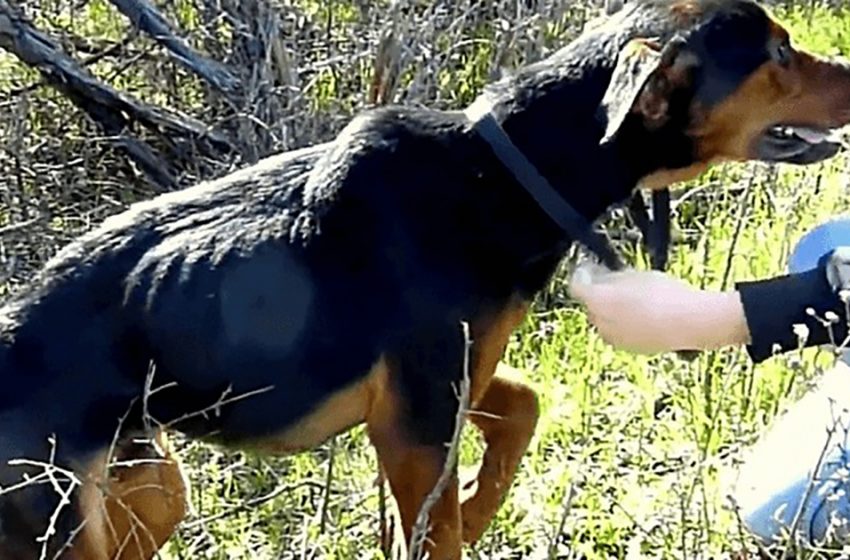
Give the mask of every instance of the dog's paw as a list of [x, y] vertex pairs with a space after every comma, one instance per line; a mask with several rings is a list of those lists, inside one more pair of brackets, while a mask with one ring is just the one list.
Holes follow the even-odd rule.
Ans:
[[843, 246], [835, 249], [830, 256], [826, 265], [826, 272], [828, 281], [833, 290], [837, 292], [845, 290], [850, 290], [850, 246]]

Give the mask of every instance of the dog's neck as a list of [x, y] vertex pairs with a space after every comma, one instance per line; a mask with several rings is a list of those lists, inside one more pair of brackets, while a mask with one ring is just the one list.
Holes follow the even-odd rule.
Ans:
[[[682, 132], [688, 125], [675, 118], [659, 130], [647, 131], [638, 115], [629, 116], [612, 142], [600, 145], [607, 124], [598, 110], [612, 75], [619, 49], [627, 37], [616, 36], [601, 46], [591, 38], [582, 38], [545, 60], [522, 69], [515, 75], [491, 87], [488, 92], [493, 101], [493, 112], [513, 142], [563, 196], [565, 200], [589, 220], [597, 218], [610, 206], [624, 201], [631, 195], [642, 179], [659, 171], [685, 168], [693, 163], [693, 144]], [[587, 48], [594, 48], [597, 57], [587, 56]]]
[[[493, 111], [512, 141], [564, 198], [570, 204], [588, 220], [596, 220], [609, 206], [625, 201], [634, 191], [642, 179], [659, 171], [686, 167], [690, 164], [691, 148], [687, 139], [673, 132], [662, 130], [651, 132], [645, 130], [636, 119], [628, 119], [618, 136], [610, 143], [603, 146], [599, 142], [604, 133], [604, 124], [596, 115], [597, 104], [595, 97], [580, 99], [573, 107], [565, 107], [569, 102], [551, 102], [543, 96], [521, 106], [513, 100], [498, 101]], [[570, 96], [553, 94], [554, 98]]]

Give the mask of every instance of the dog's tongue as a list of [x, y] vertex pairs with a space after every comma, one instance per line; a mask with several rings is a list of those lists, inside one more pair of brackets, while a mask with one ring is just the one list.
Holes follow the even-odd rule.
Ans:
[[811, 128], [801, 127], [794, 127], [794, 133], [807, 142], [813, 144], [819, 144], [829, 139], [830, 134], [824, 131]]

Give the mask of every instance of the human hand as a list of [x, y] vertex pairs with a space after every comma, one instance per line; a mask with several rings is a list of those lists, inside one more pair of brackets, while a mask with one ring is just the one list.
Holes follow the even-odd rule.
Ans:
[[620, 349], [647, 354], [678, 350], [692, 350], [713, 348], [727, 344], [746, 341], [748, 334], [739, 297], [736, 292], [726, 293], [701, 291], [678, 279], [657, 271], [628, 270], [612, 272], [596, 264], [584, 264], [577, 269], [571, 279], [570, 294], [585, 306], [590, 320], [605, 341]]

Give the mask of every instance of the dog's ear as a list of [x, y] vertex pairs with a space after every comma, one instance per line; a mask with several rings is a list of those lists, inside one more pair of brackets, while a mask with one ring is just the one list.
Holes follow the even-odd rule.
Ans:
[[600, 143], [605, 144], [613, 140], [629, 113], [638, 113], [642, 115], [646, 127], [651, 129], [660, 127], [667, 122], [670, 96], [676, 90], [691, 84], [692, 70], [699, 62], [695, 54], [689, 51], [684, 38], [674, 37], [662, 48], [655, 39], [633, 39], [620, 51], [616, 66], [600, 107], [607, 121], [605, 134]]

